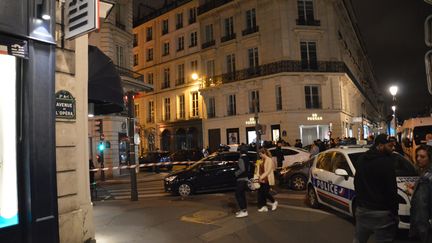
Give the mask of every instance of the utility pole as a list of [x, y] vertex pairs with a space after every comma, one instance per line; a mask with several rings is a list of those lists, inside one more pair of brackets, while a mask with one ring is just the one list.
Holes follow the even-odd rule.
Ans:
[[[135, 111], [134, 102], [134, 98], [135, 92], [131, 91], [129, 91], [128, 93], [127, 91], [128, 112], [128, 116], [129, 126], [128, 130], [129, 146], [130, 144], [129, 151], [129, 166], [136, 165], [135, 156], [135, 145], [134, 141], [135, 129], [135, 114], [134, 109]], [[136, 168], [134, 167], [129, 169], [130, 173], [131, 187], [131, 201], [137, 201], [138, 199], [137, 184], [136, 172]]]

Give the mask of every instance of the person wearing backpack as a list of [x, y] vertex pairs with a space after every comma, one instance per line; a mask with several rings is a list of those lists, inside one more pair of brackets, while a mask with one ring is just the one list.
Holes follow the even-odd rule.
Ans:
[[238, 163], [239, 169], [235, 171], [236, 181], [237, 179], [236, 185], [235, 196], [240, 210], [234, 215], [238, 218], [247, 217], [248, 215], [247, 209], [246, 192], [248, 188], [248, 174], [250, 170], [250, 160], [248, 156], [247, 157], [248, 147], [242, 144], [239, 148], [240, 156]]

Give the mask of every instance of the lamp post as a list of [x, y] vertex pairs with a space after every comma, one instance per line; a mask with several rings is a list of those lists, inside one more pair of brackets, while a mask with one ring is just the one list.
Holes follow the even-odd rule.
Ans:
[[398, 90], [398, 86], [397, 86], [394, 85], [389, 88], [389, 92], [390, 92], [393, 98], [393, 104], [392, 108], [394, 117], [394, 134], [396, 138], [397, 130], [396, 132], [397, 126], [396, 109], [396, 97]]

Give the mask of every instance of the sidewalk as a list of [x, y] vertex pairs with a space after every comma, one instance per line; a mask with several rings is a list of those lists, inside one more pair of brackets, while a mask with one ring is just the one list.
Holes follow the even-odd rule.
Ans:
[[[163, 180], [164, 177], [170, 173], [164, 171], [159, 173], [149, 172], [140, 172], [137, 174], [137, 182], [143, 182], [152, 181]], [[116, 176], [116, 178], [110, 179], [108, 179], [104, 181], [97, 181], [98, 184], [102, 186], [105, 185], [119, 184], [130, 183], [130, 175], [128, 174], [123, 174], [125, 175]]]
[[294, 243], [339, 242], [344, 243], [352, 241], [353, 225], [344, 219], [323, 211], [301, 207], [282, 205], [275, 211], [264, 213], [258, 213], [254, 204], [249, 203], [249, 216], [241, 219], [235, 218], [236, 204], [232, 194], [226, 195], [217, 194], [215, 195], [203, 195], [193, 196], [184, 200], [177, 197], [170, 197], [162, 199], [141, 200], [137, 202], [121, 201], [114, 201], [98, 202], [94, 207], [94, 218], [96, 230], [96, 242], [111, 243], [119, 243], [148, 242], [157, 243], [186, 242], [190, 243], [199, 242], [222, 242], [226, 243], [243, 242], [275, 242]]

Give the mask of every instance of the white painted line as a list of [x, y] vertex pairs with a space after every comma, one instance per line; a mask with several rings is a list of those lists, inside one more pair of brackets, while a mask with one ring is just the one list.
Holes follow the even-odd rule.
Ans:
[[291, 209], [296, 210], [311, 212], [318, 213], [326, 215], [333, 215], [333, 214], [316, 209], [302, 207], [296, 206], [292, 206], [279, 204], [278, 207], [283, 208]]

